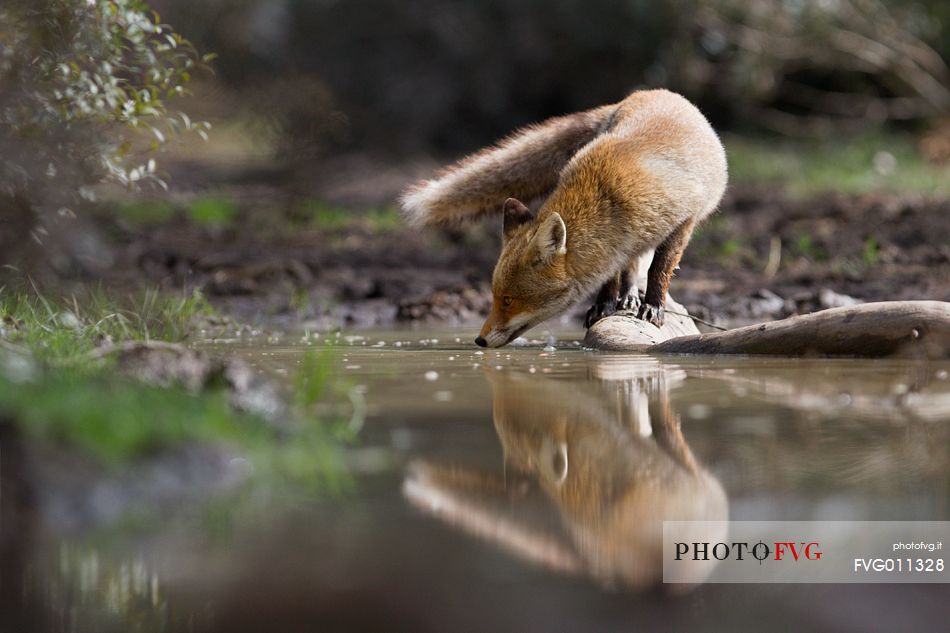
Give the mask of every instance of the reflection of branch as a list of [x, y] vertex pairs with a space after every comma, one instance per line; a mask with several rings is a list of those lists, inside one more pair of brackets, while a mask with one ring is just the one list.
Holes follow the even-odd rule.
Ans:
[[[934, 370], [925, 370], [910, 380], [911, 386], [907, 388], [908, 376], [898, 372], [877, 372], [872, 382], [864, 375], [852, 376], [840, 374], [833, 383], [828, 383], [823, 376], [806, 373], [796, 374], [792, 379], [787, 376], [787, 367], [774, 370], [762, 368], [754, 375], [737, 375], [713, 368], [695, 370], [692, 375], [708, 380], [716, 380], [745, 391], [747, 398], [760, 399], [772, 404], [809, 414], [834, 418], [846, 410], [852, 416], [867, 420], [892, 419], [896, 412], [910, 420], [932, 422], [945, 420], [950, 414], [950, 394], [937, 389], [925, 390], [930, 385], [937, 385]], [[899, 384], [908, 389], [905, 393]]]

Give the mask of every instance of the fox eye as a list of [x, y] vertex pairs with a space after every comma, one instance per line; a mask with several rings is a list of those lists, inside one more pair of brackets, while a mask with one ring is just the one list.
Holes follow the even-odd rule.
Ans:
[[504, 306], [510, 306], [512, 302], [512, 297], [510, 296], [504, 296], [503, 295], [502, 300]]

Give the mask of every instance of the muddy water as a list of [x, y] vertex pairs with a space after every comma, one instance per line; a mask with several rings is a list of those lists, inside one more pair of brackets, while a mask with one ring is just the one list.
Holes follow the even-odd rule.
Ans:
[[[671, 357], [602, 354], [583, 350], [571, 334], [561, 334], [553, 351], [542, 340], [525, 347], [481, 351], [469, 343], [471, 333], [356, 333], [338, 340], [332, 357], [336, 379], [350, 398], [326, 414], [350, 416], [359, 438], [340, 447], [342, 487], [286, 491], [265, 488], [226, 501], [191, 504], [141, 520], [120, 521], [67, 536], [24, 518], [23, 531], [37, 536], [14, 567], [33, 580], [31, 609], [19, 609], [20, 630], [213, 631], [610, 631], [645, 630], [760, 631], [767, 621], [774, 630], [946, 630], [950, 594], [945, 585], [701, 585], [682, 595], [662, 590], [657, 527], [663, 519], [950, 520], [950, 363]], [[309, 348], [327, 349], [325, 339], [303, 342], [288, 334], [283, 342], [219, 344], [280, 379], [291, 376]]]

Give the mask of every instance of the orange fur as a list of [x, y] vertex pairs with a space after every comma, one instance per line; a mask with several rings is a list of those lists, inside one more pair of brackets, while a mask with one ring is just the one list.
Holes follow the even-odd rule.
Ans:
[[456, 223], [491, 213], [499, 213], [505, 199], [513, 196], [531, 200], [550, 193], [557, 184], [560, 171], [582, 147], [600, 133], [614, 107], [606, 106], [588, 111], [550, 119], [540, 124], [527, 126], [491, 147], [467, 157], [440, 172], [437, 179], [416, 183], [402, 194], [400, 201], [405, 217], [410, 224], [417, 225]]
[[[701, 113], [683, 97], [664, 90], [637, 91], [618, 104], [554, 120], [515, 134], [495, 148], [479, 153], [448, 169], [442, 179], [415, 186], [403, 198], [404, 209], [418, 222], [452, 221], [501, 209], [508, 196], [535, 197], [551, 191], [535, 217], [513, 217], [506, 225], [504, 246], [493, 276], [493, 308], [480, 334], [480, 343], [495, 347], [505, 344], [527, 329], [563, 311], [593, 292], [645, 252], [662, 246], [670, 266], [675, 266], [689, 236], [677, 235], [674, 243], [665, 242], [682, 226], [691, 227], [715, 210], [725, 189], [727, 178], [725, 153], [717, 136]], [[652, 294], [664, 298], [670, 270], [656, 271], [658, 287]]]

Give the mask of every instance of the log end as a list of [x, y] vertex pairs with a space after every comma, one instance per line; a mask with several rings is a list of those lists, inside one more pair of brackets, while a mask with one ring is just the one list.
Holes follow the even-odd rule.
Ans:
[[669, 297], [665, 305], [667, 310], [662, 328], [658, 328], [652, 324], [636, 318], [635, 312], [619, 312], [596, 323], [588, 330], [583, 344], [589, 348], [608, 351], [644, 351], [651, 346], [676, 337], [696, 334], [700, 334], [692, 319], [686, 316], [687, 310]]

